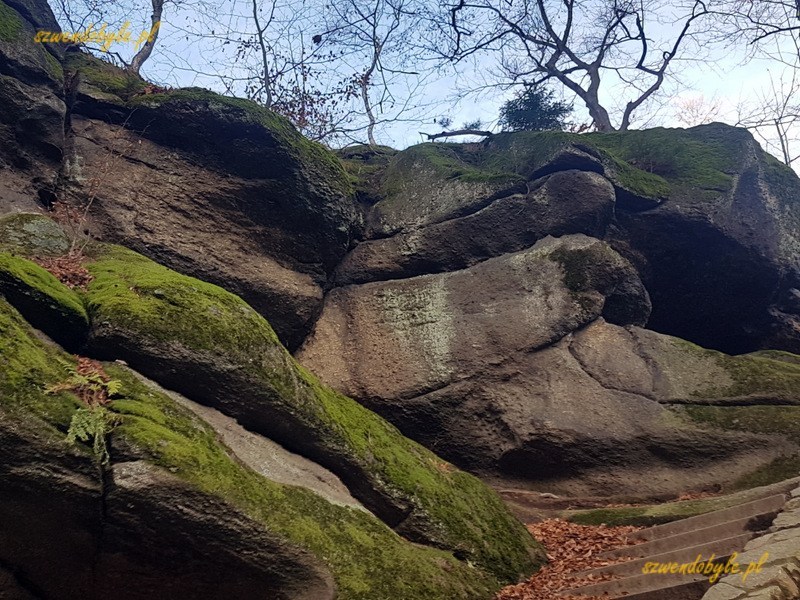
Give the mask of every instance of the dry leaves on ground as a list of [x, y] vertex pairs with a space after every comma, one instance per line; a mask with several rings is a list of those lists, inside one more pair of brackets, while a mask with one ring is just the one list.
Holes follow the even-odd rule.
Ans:
[[63, 284], [73, 289], [85, 289], [93, 278], [89, 272], [83, 265], [84, 258], [82, 254], [76, 252], [53, 258], [40, 258], [34, 259], [39, 265], [54, 275]]
[[614, 527], [602, 526], [583, 526], [559, 519], [550, 519], [527, 526], [532, 534], [545, 546], [549, 562], [537, 573], [524, 583], [506, 587], [498, 593], [495, 600], [564, 600], [580, 598], [582, 600], [604, 600], [596, 597], [580, 596], [558, 596], [558, 592], [611, 579], [609, 575], [577, 578], [573, 574], [589, 569], [622, 562], [628, 559], [603, 559], [598, 555], [610, 550], [639, 543], [630, 535], [641, 528], [629, 526]]

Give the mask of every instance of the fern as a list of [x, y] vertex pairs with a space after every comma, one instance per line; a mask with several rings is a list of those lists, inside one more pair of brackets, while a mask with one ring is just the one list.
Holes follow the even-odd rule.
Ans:
[[107, 464], [110, 459], [106, 439], [117, 423], [117, 417], [102, 406], [78, 409], [73, 415], [67, 433], [67, 441], [74, 445], [78, 440], [82, 442], [93, 441], [93, 450], [100, 464]]

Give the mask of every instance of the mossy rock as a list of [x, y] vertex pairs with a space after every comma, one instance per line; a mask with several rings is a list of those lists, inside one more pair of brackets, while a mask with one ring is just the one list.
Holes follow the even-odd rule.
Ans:
[[[501, 584], [493, 574], [458, 560], [445, 551], [422, 547], [406, 541], [366, 511], [334, 505], [305, 489], [275, 483], [253, 472], [234, 459], [207, 424], [168, 397], [149, 388], [125, 368], [110, 363], [104, 367], [110, 376], [121, 384], [121, 390], [107, 407], [120, 421], [111, 434], [111, 461], [144, 460], [163, 468], [210, 496], [218, 497], [295, 546], [300, 546], [323, 561], [333, 574], [341, 600], [372, 600], [376, 598], [431, 599], [476, 599], [489, 597]], [[46, 388], [66, 380], [75, 369], [75, 359], [37, 339], [17, 311], [0, 298], [0, 405], [4, 411], [27, 423], [41, 419], [37, 434], [60, 440], [65, 453], [72, 451], [63, 436], [81, 402], [67, 391], [48, 395]], [[78, 444], [75, 449], [86, 455], [93, 453], [89, 445]]]
[[474, 163], [470, 154], [474, 150], [474, 146], [462, 147], [458, 144], [426, 143], [411, 147], [393, 156], [389, 161], [380, 178], [380, 202], [374, 207], [369, 226], [380, 236], [390, 235], [403, 230], [411, 230], [421, 226], [440, 222], [475, 211], [484, 206], [492, 199], [506, 196], [525, 189], [524, 178], [516, 173], [485, 168]]
[[136, 74], [117, 67], [90, 54], [82, 52], [67, 52], [64, 59], [64, 68], [69, 72], [78, 76], [81, 84], [104, 94], [116, 97], [121, 101], [125, 101], [142, 92], [148, 85], [146, 81]]
[[638, 168], [617, 152], [612, 145], [603, 142], [605, 134], [595, 134], [600, 137], [559, 132], [520, 132], [499, 134], [486, 142], [487, 150], [482, 160], [485, 164], [519, 173], [530, 179], [540, 177], [555, 170], [578, 169], [603, 173], [615, 186], [618, 200], [623, 208], [641, 209], [656, 206], [670, 195], [670, 185], [660, 175]]
[[17, 213], [0, 218], [0, 251], [16, 254], [27, 257], [55, 257], [64, 255], [69, 251], [70, 243], [64, 231], [52, 220], [42, 214], [28, 213]]
[[151, 378], [198, 401], [220, 408], [248, 427], [321, 464], [338, 475], [358, 500], [406, 537], [456, 552], [503, 581], [513, 581], [542, 562], [541, 550], [518, 521], [513, 518], [495, 493], [475, 478], [452, 467], [421, 446], [402, 436], [398, 430], [354, 401], [331, 390], [298, 365], [283, 348], [268, 323], [241, 299], [215, 286], [173, 272], [133, 252], [117, 247], [100, 247], [88, 268], [95, 278], [85, 293], [93, 326], [89, 347], [95, 352], [109, 358], [121, 358]]
[[[731, 356], [717, 351], [703, 348], [687, 341], [676, 338], [671, 338], [674, 350], [667, 348], [668, 354], [681, 353], [692, 359], [696, 367], [693, 371], [699, 375], [695, 377], [685, 378], [690, 399], [712, 400], [716, 403], [724, 403], [726, 398], [732, 400], [745, 398], [762, 399], [769, 403], [785, 403], [800, 404], [800, 357], [787, 352], [782, 353], [777, 361], [774, 354], [765, 354]], [[711, 375], [710, 379], [702, 377], [703, 372]]]
[[37, 32], [33, 24], [28, 21], [13, 8], [0, 0], [0, 59], [0, 70], [4, 74], [17, 78], [29, 85], [45, 84], [54, 91], [60, 92], [59, 87], [63, 86], [64, 76], [61, 64], [48, 50], [48, 46], [34, 41]]
[[[185, 108], [196, 110], [201, 107], [207, 109], [212, 122], [207, 124], [211, 134], [218, 136], [217, 142], [222, 145], [241, 137], [251, 137], [265, 143], [263, 150], [275, 149], [301, 162], [308, 168], [314, 170], [317, 177], [315, 183], [321, 187], [329, 187], [345, 197], [353, 193], [350, 182], [338, 157], [319, 143], [311, 141], [300, 134], [288, 119], [250, 100], [226, 96], [201, 88], [181, 88], [162, 93], [142, 95], [132, 98], [128, 105], [150, 116], [158, 115], [168, 118], [172, 116], [181, 119]], [[171, 139], [166, 134], [163, 139]]]
[[81, 299], [75, 292], [61, 283], [50, 273], [35, 263], [7, 253], [0, 252], [0, 294], [19, 310], [32, 325], [42, 330], [67, 349], [77, 350], [82, 346], [88, 334], [89, 320]]
[[373, 204], [381, 199], [380, 184], [383, 174], [391, 158], [398, 152], [387, 146], [353, 145], [337, 151], [339, 157], [360, 201]]
[[2, 2], [0, 2], [0, 41], [5, 42], [15, 42], [22, 34], [24, 27], [23, 20], [17, 12]]

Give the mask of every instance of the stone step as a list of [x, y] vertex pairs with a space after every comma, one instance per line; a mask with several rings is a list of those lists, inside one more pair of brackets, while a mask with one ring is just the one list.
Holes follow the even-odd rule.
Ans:
[[768, 512], [718, 524], [703, 528], [654, 539], [637, 545], [624, 547], [603, 553], [601, 556], [605, 558], [615, 558], [624, 557], [641, 558], [697, 545], [712, 540], [724, 539], [748, 532], [756, 533], [764, 531], [770, 526], [778, 511]]
[[[758, 534], [754, 532], [748, 532], [723, 539], [713, 540], [692, 546], [685, 547], [658, 554], [650, 555], [625, 562], [583, 571], [575, 575], [579, 577], [592, 575], [609, 574], [619, 577], [631, 577], [641, 573], [647, 563], [651, 562], [666, 563], [693, 563], [699, 554], [704, 563], [713, 553], [715, 562], [728, 558], [733, 551], [742, 552], [745, 544]], [[666, 576], [659, 574], [650, 576], [658, 578]], [[680, 577], [686, 577], [685, 573]]]
[[609, 581], [566, 591], [559, 594], [561, 596], [585, 595], [600, 596], [609, 600], [623, 599], [628, 600], [699, 600], [711, 586], [707, 577], [701, 576], [651, 575], [641, 574], [635, 577]]
[[632, 538], [648, 541], [673, 536], [679, 534], [695, 531], [723, 523], [751, 517], [756, 517], [780, 511], [788, 498], [787, 494], [780, 493], [749, 502], [737, 505], [731, 507], [644, 529], [634, 534]]

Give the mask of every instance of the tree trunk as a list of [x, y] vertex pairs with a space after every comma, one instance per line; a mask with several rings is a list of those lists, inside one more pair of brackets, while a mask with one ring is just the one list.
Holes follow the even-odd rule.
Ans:
[[152, 0], [152, 6], [153, 12], [151, 16], [151, 23], [152, 25], [149, 36], [142, 47], [133, 58], [129, 67], [129, 70], [138, 75], [143, 64], [150, 56], [154, 47], [158, 34], [163, 10], [164, 0]]

